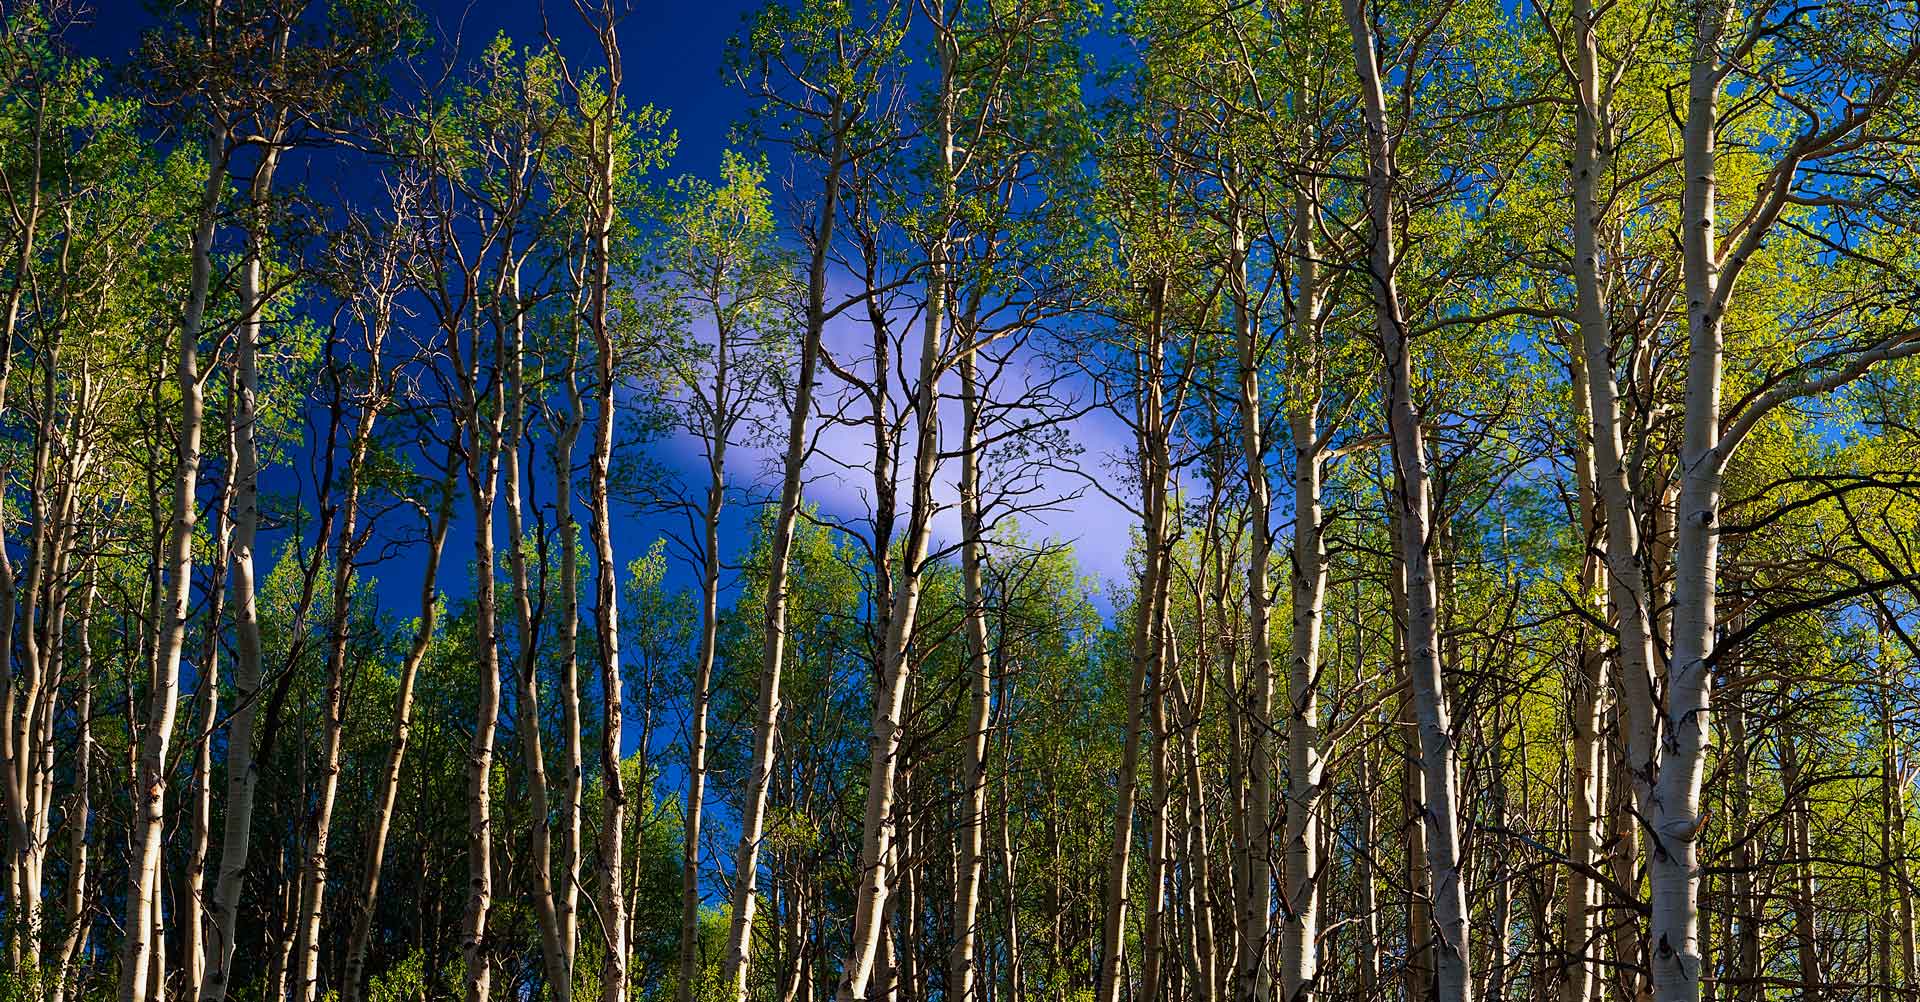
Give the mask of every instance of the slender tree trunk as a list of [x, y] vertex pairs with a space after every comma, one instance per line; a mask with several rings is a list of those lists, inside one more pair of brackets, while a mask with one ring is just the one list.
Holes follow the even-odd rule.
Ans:
[[1163, 998], [1164, 976], [1163, 958], [1166, 948], [1169, 819], [1168, 814], [1168, 762], [1166, 701], [1168, 697], [1164, 676], [1168, 670], [1174, 670], [1172, 624], [1164, 621], [1158, 629], [1163, 640], [1162, 671], [1156, 672], [1149, 694], [1149, 725], [1152, 737], [1145, 910], [1143, 917], [1141, 986], [1137, 997], [1145, 1002], [1158, 1002]]
[[1141, 580], [1136, 596], [1132, 667], [1125, 707], [1124, 731], [1106, 877], [1099, 972], [1096, 985], [1098, 1002], [1120, 1002], [1125, 976], [1124, 947], [1129, 897], [1129, 878], [1146, 680], [1159, 677], [1163, 650], [1160, 629], [1165, 617], [1167, 598], [1166, 486], [1167, 468], [1162, 385], [1165, 279], [1155, 283], [1146, 341], [1137, 363], [1136, 414], [1143, 515], [1143, 548]]
[[[810, 239], [806, 320], [788, 432], [781, 496], [770, 539], [761, 675], [755, 711], [752, 753], [742, 811], [740, 839], [736, 859], [732, 910], [723, 977], [733, 1002], [747, 1001], [752, 928], [758, 892], [758, 857], [764, 833], [768, 786], [772, 774], [780, 706], [780, 679], [785, 643], [790, 549], [801, 502], [808, 427], [822, 335], [827, 313], [827, 279], [845, 164], [845, 135], [839, 132], [830, 155], [817, 217]], [[837, 104], [832, 112], [833, 124], [839, 129], [842, 110]]]
[[420, 609], [412, 641], [402, 662], [393, 715], [393, 736], [375, 799], [368, 837], [363, 878], [354, 906], [354, 917], [347, 948], [346, 974], [342, 989], [344, 1002], [364, 1002], [366, 978], [365, 962], [372, 936], [374, 910], [382, 878], [382, 869], [405, 756], [412, 735], [414, 694], [418, 673], [432, 644], [438, 609], [437, 577], [451, 518], [452, 484], [441, 486], [437, 511], [430, 517], [428, 546], [421, 588]]
[[[1881, 828], [1882, 892], [1888, 901], [1883, 922], [1894, 927], [1882, 931], [1882, 962], [1883, 1002], [1890, 1002], [1899, 989], [1913, 989], [1916, 971], [1912, 892], [1907, 865], [1906, 809], [1904, 802], [1905, 780], [1901, 777], [1894, 709], [1894, 682], [1890, 670], [1880, 701], [1881, 779], [1880, 790], [1882, 821]], [[1896, 939], [1898, 943], [1900, 967], [1896, 977], [1893, 959]]]
[[86, 946], [91, 926], [88, 889], [91, 871], [91, 785], [94, 744], [92, 728], [93, 691], [92, 622], [97, 592], [97, 566], [90, 561], [80, 607], [77, 631], [78, 667], [77, 733], [73, 761], [73, 797], [65, 821], [69, 836], [68, 881], [66, 903], [68, 926], [52, 977], [51, 989], [53, 1002], [64, 1002], [70, 993], [77, 995], [78, 986], [72, 974], [76, 960]]
[[[182, 1002], [197, 1002], [206, 972], [208, 947], [204, 897], [206, 865], [211, 838], [213, 740], [218, 705], [219, 639], [223, 632], [224, 569], [230, 545], [230, 520], [225, 513], [229, 499], [223, 497], [219, 512], [222, 524], [217, 524], [212, 534], [219, 541], [208, 591], [208, 604], [194, 715], [199, 734], [196, 742], [194, 768], [194, 801], [190, 823], [190, 841], [183, 899], [185, 914], [182, 920], [182, 955], [186, 968]], [[227, 470], [235, 467], [232, 445], [228, 445]]]
[[1374, 794], [1380, 779], [1371, 746], [1360, 750], [1359, 786], [1356, 792], [1359, 817], [1356, 833], [1355, 871], [1356, 895], [1355, 908], [1360, 929], [1360, 948], [1356, 961], [1358, 989], [1362, 998], [1371, 998], [1377, 990], [1381, 972], [1379, 911], [1374, 863], [1375, 847], [1386, 844], [1381, 838], [1374, 805]]
[[1359, 74], [1368, 135], [1368, 210], [1370, 221], [1370, 281], [1386, 372], [1388, 421], [1393, 441], [1398, 526], [1397, 553], [1407, 589], [1407, 654], [1420, 746], [1427, 861], [1431, 884], [1436, 988], [1441, 1002], [1470, 1002], [1472, 994], [1468, 913], [1461, 863], [1456, 756], [1441, 661], [1427, 449], [1414, 398], [1411, 346], [1396, 281], [1394, 164], [1374, 35], [1360, 0], [1342, 0]]
[[557, 488], [554, 493], [555, 520], [559, 531], [561, 620], [559, 626], [560, 697], [565, 741], [565, 773], [562, 780], [560, 873], [563, 886], [557, 896], [562, 949], [571, 966], [577, 962], [582, 858], [582, 803], [584, 791], [584, 756], [578, 655], [580, 620], [579, 526], [573, 512], [573, 455], [583, 420], [577, 380], [577, 328], [571, 336], [564, 380], [566, 408], [554, 435], [553, 462]]
[[728, 445], [726, 427], [729, 336], [724, 319], [719, 320], [713, 421], [708, 438], [708, 488], [702, 523], [701, 633], [694, 668], [693, 708], [688, 746], [688, 788], [683, 838], [681, 918], [676, 1002], [692, 1002], [698, 976], [699, 892], [700, 842], [704, 801], [710, 694], [716, 657], [719, 614], [719, 524], [725, 496], [724, 462]]
[[[630, 974], [627, 966], [629, 947], [627, 908], [622, 884], [627, 798], [622, 770], [622, 747], [624, 692], [621, 675], [617, 577], [609, 499], [609, 477], [613, 447], [617, 376], [609, 298], [612, 293], [612, 233], [615, 222], [615, 120], [611, 103], [605, 120], [596, 123], [597, 215], [592, 235], [589, 322], [595, 345], [597, 410], [589, 488], [596, 567], [596, 619], [605, 719], [602, 735], [603, 805], [599, 915], [607, 941], [600, 986], [602, 1002], [625, 1002]], [[618, 93], [620, 66], [611, 20], [600, 27], [609, 70], [609, 93]]]
[[[28, 656], [20, 679], [10, 670], [0, 670], [0, 714], [6, 717], [0, 731], [0, 805], [4, 805], [9, 844], [7, 900], [10, 913], [4, 933], [8, 958], [16, 970], [38, 969], [41, 959], [44, 911], [36, 877], [44, 859], [44, 846], [35, 840], [33, 831], [43, 822], [32, 806], [29, 789], [35, 751], [31, 737], [34, 705], [40, 696], [37, 660]], [[23, 207], [9, 187], [11, 238], [18, 240], [5, 313], [4, 341], [0, 343], [0, 415], [5, 415], [9, 383], [28, 293], [39, 284], [34, 277], [36, 239], [43, 210], [44, 168], [50, 122], [47, 97], [40, 93], [32, 102], [31, 166], [26, 179], [27, 196]], [[34, 588], [27, 587], [28, 614], [15, 619], [18, 590], [13, 563], [5, 545], [0, 544], [0, 641], [10, 653], [14, 648], [15, 626], [20, 624], [21, 644], [31, 649], [34, 623], [30, 612]], [[49, 443], [44, 433], [37, 444], [30, 502], [37, 507]], [[45, 519], [34, 517], [34, 539], [45, 536]], [[49, 370], [43, 382], [50, 387], [54, 376]], [[27, 558], [37, 565], [37, 550]]]
[[[333, 815], [338, 794], [345, 729], [347, 678], [355, 567], [366, 536], [360, 528], [362, 478], [379, 412], [385, 403], [383, 378], [376, 369], [360, 405], [357, 420], [349, 438], [337, 536], [334, 541], [322, 743], [320, 792], [307, 835], [307, 851], [301, 867], [294, 935], [295, 948], [294, 1002], [309, 1002], [320, 997], [320, 964], [322, 921], [328, 880]], [[391, 308], [390, 300], [369, 319], [368, 356], [379, 359]], [[346, 396], [335, 368], [333, 428], [337, 428]], [[330, 506], [321, 519], [323, 544], [336, 519]], [[323, 496], [331, 489], [331, 459], [321, 485]], [[330, 455], [337, 437], [330, 430], [326, 446]]]
[[907, 689], [911, 673], [909, 649], [916, 623], [934, 512], [933, 488], [939, 465], [938, 381], [944, 364], [947, 278], [942, 240], [936, 241], [931, 264], [918, 375], [913, 399], [916, 433], [908, 531], [898, 576], [894, 582], [881, 657], [881, 670], [873, 700], [867, 792], [858, 885], [854, 904], [853, 937], [839, 998], [844, 1002], [865, 1001], [876, 949], [885, 933], [883, 915], [892, 880], [889, 866], [895, 838], [894, 804]]
[[1267, 1002], [1272, 980], [1267, 964], [1272, 916], [1272, 843], [1274, 732], [1272, 720], [1273, 670], [1271, 647], [1269, 566], [1271, 561], [1270, 489], [1266, 468], [1260, 376], [1262, 357], [1247, 278], [1248, 240], [1244, 197], [1238, 176], [1230, 176], [1227, 280], [1233, 309], [1238, 367], [1238, 413], [1247, 481], [1247, 528], [1250, 539], [1247, 586], [1251, 694], [1246, 714], [1249, 733], [1245, 889], [1242, 906], [1236, 996], [1240, 999]]
[[1294, 529], [1291, 558], [1292, 609], [1291, 654], [1288, 687], [1288, 789], [1282, 890], [1281, 971], [1282, 1002], [1311, 1002], [1317, 989], [1319, 922], [1320, 823], [1325, 751], [1320, 730], [1318, 700], [1321, 646], [1328, 567], [1322, 500], [1323, 450], [1319, 427], [1321, 396], [1318, 375], [1320, 363], [1316, 334], [1320, 304], [1318, 265], [1312, 240], [1318, 221], [1312, 194], [1303, 192], [1297, 199], [1295, 229], [1298, 294], [1290, 324], [1299, 358], [1289, 385], [1287, 412], [1295, 450]]
[[987, 802], [986, 756], [988, 747], [993, 665], [988, 628], [984, 580], [985, 546], [981, 494], [981, 465], [985, 459], [981, 442], [981, 396], [975, 355], [969, 351], [959, 359], [963, 415], [960, 496], [962, 528], [962, 574], [965, 598], [969, 693], [961, 748], [960, 809], [952, 946], [946, 985], [953, 1002], [974, 1002], [981, 879], [983, 873]]
[[[192, 543], [197, 515], [196, 493], [204, 412], [198, 353], [211, 275], [212, 245], [219, 201], [225, 186], [226, 147], [217, 129], [209, 142], [207, 174], [193, 237], [188, 299], [182, 316], [176, 373], [180, 404], [170, 529], [163, 567], [166, 578], [165, 602], [155, 607], [163, 618], [153, 623], [154, 685], [149, 695], [133, 790], [135, 813], [130, 839], [135, 849], [126, 901], [120, 992], [121, 1002], [149, 1002], [153, 997], [150, 974], [164, 969], [164, 943], [154, 941], [152, 917], [159, 895], [161, 848], [165, 825], [166, 761], [177, 709], [179, 673], [192, 583]], [[237, 422], [252, 426], [251, 400], [245, 399]]]
[[[1575, 136], [1571, 171], [1574, 204], [1576, 315], [1580, 343], [1569, 350], [1576, 418], [1582, 422], [1575, 447], [1576, 489], [1586, 545], [1582, 559], [1582, 602], [1599, 603], [1609, 586], [1608, 564], [1594, 558], [1595, 552], [1606, 553], [1610, 562], [1632, 566], [1635, 526], [1627, 500], [1611, 342], [1611, 323], [1600, 277], [1600, 210], [1596, 189], [1606, 163], [1601, 131], [1606, 112], [1598, 79], [1597, 19], [1591, 0], [1574, 0]], [[1562, 897], [1561, 929], [1562, 949], [1561, 1002], [1588, 1002], [1594, 990], [1593, 968], [1588, 959], [1595, 932], [1590, 911], [1595, 897], [1590, 879], [1576, 867], [1593, 863], [1600, 814], [1600, 770], [1603, 756], [1599, 738], [1607, 680], [1605, 654], [1583, 623], [1577, 652], [1576, 690], [1570, 701], [1572, 744], [1569, 759], [1570, 807], [1568, 857], [1577, 865], [1568, 869]], [[1644, 607], [1632, 582], [1614, 585], [1613, 600], [1622, 648], [1640, 644], [1630, 656], [1645, 659]], [[1635, 677], [1646, 679], [1646, 662], [1642, 660]], [[1624, 560], [1610, 561], [1617, 544]]]
[[1684, 133], [1683, 269], [1688, 305], [1688, 354], [1675, 533], [1671, 655], [1665, 689], [1659, 762], [1645, 814], [1648, 821], [1651, 900], [1650, 963], [1656, 1002], [1698, 1002], [1700, 991], [1698, 838], [1711, 690], [1710, 661], [1715, 629], [1719, 534], [1722, 319], [1715, 232], [1716, 182], [1714, 177], [1720, 40], [1730, 5], [1726, 0], [1709, 0], [1696, 11]]
[[501, 700], [501, 692], [495, 540], [495, 509], [499, 483], [505, 407], [501, 373], [504, 368], [505, 332], [496, 328], [494, 337], [493, 384], [483, 399], [477, 392], [480, 345], [476, 324], [464, 416], [468, 489], [474, 520], [474, 643], [480, 687], [467, 764], [467, 850], [469, 891], [461, 925], [460, 952], [465, 965], [464, 986], [468, 1002], [487, 1002], [491, 993], [491, 962], [487, 949], [487, 932], [493, 892], [491, 779]]
[[1804, 772], [1799, 737], [1789, 727], [1778, 739], [1788, 836], [1788, 852], [1792, 859], [1793, 890], [1791, 894], [1792, 923], [1801, 998], [1805, 1002], [1818, 1002], [1823, 996], [1824, 979], [1819, 962], [1815, 882], [1812, 869], [1808, 796], [1811, 784]]
[[[258, 530], [259, 454], [257, 440], [257, 349], [264, 320], [264, 232], [250, 232], [240, 291], [242, 315], [235, 359], [236, 380], [233, 420], [232, 545], [229, 556], [235, 635], [234, 676], [235, 703], [228, 730], [226, 767], [227, 787], [219, 869], [210, 910], [214, 924], [207, 969], [199, 992], [203, 1002], [224, 1002], [231, 984], [238, 910], [249, 858], [254, 799], [258, 781], [253, 749], [263, 658], [256, 590], [255, 544]], [[249, 194], [256, 216], [263, 211], [280, 154], [277, 146], [266, 149]], [[264, 219], [255, 218], [252, 231], [264, 227]]]
[[[527, 797], [530, 820], [528, 868], [531, 872], [533, 904], [547, 989], [555, 1002], [571, 1002], [573, 957], [566, 949], [553, 883], [553, 856], [550, 791], [543, 744], [539, 684], [539, 643], [542, 624], [535, 617], [532, 579], [527, 566], [522, 471], [520, 451], [526, 437], [524, 305], [520, 302], [520, 280], [516, 271], [509, 279], [508, 299], [501, 307], [512, 312], [499, 325], [514, 332], [508, 351], [505, 389], [507, 404], [505, 442], [503, 453], [510, 583], [518, 636], [517, 699], [514, 708], [528, 783]], [[561, 493], [571, 490], [570, 483], [558, 485]]]

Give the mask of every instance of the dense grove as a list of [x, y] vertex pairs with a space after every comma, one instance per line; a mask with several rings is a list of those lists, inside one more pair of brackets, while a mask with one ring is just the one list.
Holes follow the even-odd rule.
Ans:
[[78, 55], [102, 18], [63, 0], [0, 3], [0, 636], [5, 637], [0, 1000], [663, 1002], [1634, 1002], [1915, 1000], [1920, 763], [1920, 11], [1911, 0], [1125, 0], [781, 0], [746, 14], [715, 75], [751, 108], [723, 149], [689, 149], [619, 45], [634, 13], [610, 0], [548, 4], [549, 35], [456, 44], [403, 0], [177, 0], [135, 48], [104, 61]]

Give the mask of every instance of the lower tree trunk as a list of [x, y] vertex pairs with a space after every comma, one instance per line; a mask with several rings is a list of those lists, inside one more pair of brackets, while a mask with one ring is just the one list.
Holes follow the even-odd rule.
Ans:
[[962, 530], [962, 574], [965, 600], [969, 691], [962, 742], [959, 783], [961, 794], [951, 954], [946, 983], [952, 1002], [975, 1002], [976, 961], [987, 808], [986, 754], [988, 747], [993, 667], [987, 618], [984, 578], [985, 544], [981, 505], [981, 406], [976, 357], [970, 352], [959, 359], [962, 386], [963, 430], [960, 495]]
[[428, 546], [421, 589], [420, 608], [413, 637], [401, 666], [393, 716], [393, 736], [374, 802], [374, 810], [369, 830], [362, 883], [353, 905], [354, 916], [347, 946], [345, 978], [341, 989], [344, 1002], [362, 1002], [365, 996], [366, 960], [371, 940], [374, 910], [382, 879], [382, 869], [404, 761], [412, 733], [414, 693], [418, 673], [432, 644], [438, 609], [437, 577], [451, 518], [452, 486], [448, 483], [441, 486], [438, 510], [430, 517]]

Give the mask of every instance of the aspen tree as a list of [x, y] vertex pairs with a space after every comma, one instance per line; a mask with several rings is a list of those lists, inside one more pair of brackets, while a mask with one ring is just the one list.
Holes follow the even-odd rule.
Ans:
[[1396, 556], [1407, 594], [1406, 645], [1423, 783], [1420, 809], [1426, 834], [1426, 857], [1432, 896], [1436, 989], [1442, 1002], [1471, 1002], [1469, 928], [1459, 829], [1458, 770], [1452, 721], [1443, 685], [1434, 558], [1435, 533], [1425, 438], [1413, 393], [1409, 329], [1396, 282], [1397, 247], [1394, 148], [1383, 90], [1378, 45], [1368, 13], [1358, 0], [1342, 0], [1352, 43], [1367, 134], [1368, 279], [1383, 356], [1394, 475], [1392, 506], [1397, 523]]
[[759, 686], [755, 707], [750, 765], [734, 874], [732, 913], [723, 970], [724, 991], [739, 1002], [746, 999], [754, 915], [757, 907], [759, 854], [765, 833], [768, 787], [772, 775], [781, 698], [780, 677], [786, 642], [789, 553], [799, 512], [822, 336], [827, 321], [854, 303], [834, 304], [827, 286], [843, 192], [855, 164], [871, 153], [868, 125], [884, 69], [899, 41], [898, 14], [890, 10], [858, 23], [842, 8], [811, 4], [795, 13], [771, 6], [759, 13], [750, 47], [738, 53], [737, 73], [768, 105], [772, 113], [795, 122], [794, 150], [818, 171], [819, 195], [802, 234], [807, 278], [796, 381], [791, 391], [780, 497], [771, 538]]
[[678, 185], [679, 203], [670, 217], [666, 269], [671, 273], [689, 312], [713, 323], [711, 355], [683, 366], [679, 378], [687, 386], [683, 421], [705, 450], [706, 489], [699, 509], [700, 633], [694, 662], [682, 858], [677, 1000], [691, 1002], [698, 974], [700, 844], [706, 793], [710, 708], [719, 641], [721, 552], [721, 522], [728, 487], [726, 467], [729, 450], [741, 432], [741, 426], [765, 406], [769, 381], [780, 346], [772, 332], [778, 319], [776, 299], [790, 292], [785, 260], [771, 246], [773, 219], [765, 184], [766, 166], [729, 151], [723, 155], [720, 187], [686, 179]]
[[[1722, 487], [1726, 466], [1740, 444], [1768, 414], [1791, 401], [1845, 386], [1883, 362], [1920, 353], [1920, 337], [1908, 331], [1868, 332], [1864, 339], [1770, 375], [1766, 389], [1739, 401], [1731, 414], [1724, 411], [1723, 384], [1726, 355], [1724, 323], [1740, 281], [1790, 205], [1807, 198], [1798, 177], [1855, 148], [1856, 138], [1895, 97], [1912, 89], [1920, 47], [1910, 39], [1878, 54], [1881, 65], [1861, 82], [1866, 92], [1831, 120], [1810, 113], [1765, 172], [1748, 217], [1722, 248], [1718, 220], [1717, 137], [1721, 124], [1720, 95], [1743, 52], [1782, 27], [1762, 13], [1736, 22], [1734, 5], [1715, 0], [1689, 12], [1681, 219], [1687, 326], [1684, 411], [1674, 528], [1671, 646], [1658, 714], [1659, 746], [1640, 745], [1649, 856], [1651, 972], [1656, 1002], [1694, 1002], [1701, 993], [1698, 842], [1704, 822], [1702, 794], [1712, 701], [1711, 666], [1715, 657]], [[1642, 718], [1654, 717], [1649, 694], [1629, 694]]]

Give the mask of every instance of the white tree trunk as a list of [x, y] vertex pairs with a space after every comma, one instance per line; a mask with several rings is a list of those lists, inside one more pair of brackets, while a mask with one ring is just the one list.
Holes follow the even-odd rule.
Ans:
[[[176, 374], [180, 405], [170, 530], [161, 565], [166, 576], [164, 601], [154, 609], [162, 618], [153, 623], [154, 670], [134, 780], [134, 816], [129, 838], [135, 848], [126, 900], [120, 988], [120, 1002], [148, 1002], [152, 997], [152, 977], [164, 968], [164, 942], [155, 943], [152, 917], [158, 903], [167, 780], [166, 760], [177, 709], [179, 673], [192, 583], [192, 543], [197, 514], [196, 492], [204, 412], [198, 353], [210, 282], [212, 246], [218, 206], [225, 185], [226, 147], [217, 127], [209, 144], [207, 174], [193, 237], [189, 293], [182, 317]], [[251, 423], [250, 407], [243, 402], [247, 422]]]
[[1451, 721], [1443, 684], [1434, 555], [1435, 537], [1424, 434], [1413, 398], [1411, 354], [1404, 311], [1396, 284], [1394, 166], [1374, 37], [1364, 5], [1358, 0], [1342, 0], [1360, 80], [1368, 137], [1368, 199], [1371, 287], [1386, 373], [1387, 406], [1396, 484], [1394, 503], [1398, 520], [1397, 553], [1407, 595], [1406, 648], [1423, 777], [1427, 859], [1433, 914], [1435, 983], [1441, 1002], [1470, 1002], [1472, 994], [1468, 916], [1458, 820], [1458, 780]]
[[885, 905], [891, 889], [890, 861], [899, 854], [894, 850], [894, 805], [907, 687], [910, 674], [908, 651], [916, 623], [935, 506], [932, 487], [939, 468], [939, 378], [945, 363], [946, 270], [942, 250], [937, 242], [929, 273], [918, 379], [913, 396], [916, 436], [908, 531], [902, 554], [900, 572], [893, 586], [877, 685], [874, 693], [869, 750], [869, 771], [860, 863], [854, 906], [852, 942], [839, 995], [842, 1002], [864, 1002], [873, 973], [876, 950], [885, 932]]
[[354, 902], [354, 917], [348, 943], [345, 980], [340, 991], [345, 1002], [362, 1002], [365, 996], [365, 962], [371, 939], [374, 904], [380, 889], [383, 862], [395, 807], [401, 773], [412, 730], [414, 693], [418, 672], [432, 643], [438, 612], [437, 578], [451, 514], [452, 485], [443, 485], [437, 512], [430, 517], [428, 545], [421, 588], [420, 611], [413, 638], [402, 663], [393, 715], [393, 737], [374, 802], [360, 891]]
[[[763, 836], [780, 707], [780, 678], [784, 653], [788, 600], [789, 553], [800, 507], [809, 422], [827, 307], [827, 280], [841, 191], [841, 173], [845, 166], [845, 132], [835, 138], [823, 183], [820, 204], [811, 236], [805, 325], [783, 464], [783, 484], [769, 547], [761, 671], [755, 711], [751, 761], [742, 810], [740, 839], [736, 855], [731, 919], [723, 972], [727, 995], [734, 1002], [747, 1002], [752, 929], [758, 894], [758, 856]], [[833, 121], [838, 126], [840, 110], [836, 108]]]
[[952, 946], [946, 986], [954, 1002], [974, 1002], [981, 877], [983, 871], [987, 803], [986, 766], [993, 666], [988, 629], [984, 580], [985, 545], [981, 498], [981, 466], [986, 458], [981, 443], [981, 404], [975, 356], [971, 352], [959, 359], [963, 413], [960, 496], [962, 531], [962, 572], [965, 598], [969, 689], [966, 710], [959, 781], [961, 792]]
[[[255, 354], [262, 324], [263, 266], [258, 245], [265, 235], [249, 240], [249, 255], [240, 280], [243, 315], [236, 352], [236, 388], [233, 427], [234, 446], [232, 544], [229, 557], [235, 635], [234, 670], [234, 710], [229, 724], [226, 761], [227, 787], [219, 869], [209, 910], [214, 924], [201, 992], [202, 1002], [224, 1002], [231, 984], [238, 910], [250, 853], [253, 808], [258, 779], [253, 747], [262, 671], [262, 646], [256, 592], [255, 544], [258, 526], [257, 363]], [[278, 158], [278, 148], [268, 148], [255, 175], [254, 205], [263, 205]]]
[[1247, 488], [1247, 530], [1250, 537], [1246, 587], [1250, 649], [1250, 698], [1246, 709], [1249, 738], [1244, 872], [1246, 877], [1241, 913], [1236, 998], [1264, 1002], [1269, 998], [1272, 979], [1268, 964], [1273, 896], [1271, 874], [1274, 752], [1272, 709], [1274, 680], [1270, 620], [1272, 596], [1268, 572], [1271, 560], [1270, 489], [1266, 467], [1260, 382], [1261, 356], [1247, 274], [1248, 242], [1245, 192], [1239, 189], [1239, 179], [1230, 173], [1227, 281], [1234, 318], [1238, 369], [1238, 412]]
[[1281, 973], [1282, 1002], [1311, 1002], [1318, 972], [1320, 814], [1325, 753], [1319, 721], [1318, 697], [1328, 560], [1324, 538], [1325, 515], [1322, 502], [1324, 447], [1319, 427], [1321, 398], [1317, 336], [1320, 290], [1312, 233], [1319, 223], [1311, 195], [1304, 193], [1297, 200], [1295, 227], [1297, 296], [1290, 325], [1294, 343], [1287, 411], [1295, 451], [1294, 526], [1291, 558], [1292, 628], [1288, 691], [1288, 788], [1282, 888]]

